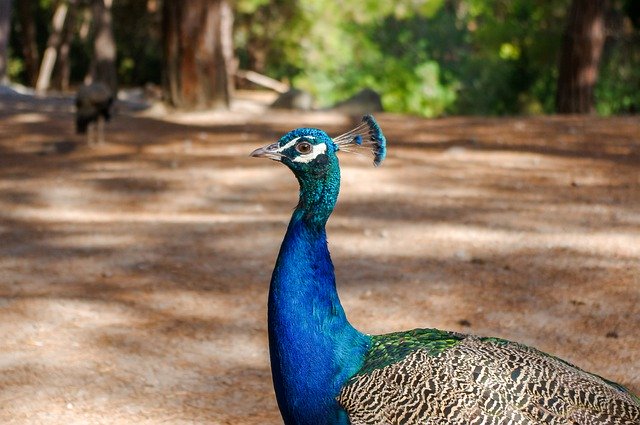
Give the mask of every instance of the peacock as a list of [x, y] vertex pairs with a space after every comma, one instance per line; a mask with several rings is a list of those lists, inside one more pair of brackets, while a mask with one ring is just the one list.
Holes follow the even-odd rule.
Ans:
[[[114, 100], [114, 95], [111, 89], [105, 83], [99, 82], [94, 82], [87, 85], [82, 85], [78, 90], [76, 97], [76, 132], [79, 134], [87, 134], [87, 144], [91, 146], [96, 138], [98, 144], [104, 144], [104, 122], [110, 120], [112, 112], [112, 107]], [[91, 127], [95, 123], [95, 130]], [[97, 132], [97, 135], [92, 134]]]
[[325, 225], [335, 206], [340, 188], [340, 169], [337, 152], [368, 148], [373, 154], [375, 165], [380, 165], [386, 154], [386, 140], [377, 122], [368, 114], [356, 128], [333, 139], [320, 129], [298, 128], [286, 134], [276, 142], [255, 150], [250, 155], [280, 161], [292, 170], [300, 185], [299, 201], [292, 215], [273, 270], [268, 299], [268, 328], [271, 369], [277, 402], [285, 424], [299, 425], [348, 424], [439, 424], [482, 425], [487, 424], [640, 425], [640, 399], [623, 386], [582, 370], [558, 358], [521, 344], [498, 338], [476, 336], [434, 329], [417, 329], [381, 335], [369, 335], [356, 330], [347, 319], [337, 293], [334, 270], [327, 244]]

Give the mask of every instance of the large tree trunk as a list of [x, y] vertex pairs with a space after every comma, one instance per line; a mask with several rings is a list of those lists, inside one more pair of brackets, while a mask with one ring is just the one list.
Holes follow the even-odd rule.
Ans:
[[10, 32], [12, 0], [0, 0], [0, 83], [4, 83], [8, 81], [7, 71], [8, 65], [8, 44]]
[[92, 13], [94, 29], [94, 54], [91, 71], [92, 81], [97, 82], [101, 82], [107, 85], [115, 95], [117, 91], [116, 52], [116, 47], [112, 27], [112, 14], [111, 12], [112, 0], [92, 0]]
[[229, 2], [225, 0], [165, 0], [163, 4], [163, 23], [165, 72], [164, 79], [165, 97], [172, 106], [182, 109], [228, 109], [232, 89], [233, 55], [232, 35], [233, 15]]
[[31, 86], [35, 87], [38, 75], [39, 54], [37, 44], [37, 33], [34, 14], [33, 1], [16, 1], [18, 18], [21, 29], [21, 37], [22, 51], [25, 63], [25, 68], [27, 83]]
[[563, 37], [563, 41], [559, 66], [559, 73], [556, 97], [556, 107], [558, 113], [592, 113], [594, 109], [594, 88], [597, 81], [599, 64], [606, 36], [605, 31], [605, 17], [608, 4], [608, 0], [573, 0], [569, 12], [566, 28]]

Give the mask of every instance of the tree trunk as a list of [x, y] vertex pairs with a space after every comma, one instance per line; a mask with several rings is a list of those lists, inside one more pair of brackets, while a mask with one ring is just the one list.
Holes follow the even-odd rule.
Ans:
[[75, 34], [76, 19], [78, 10], [77, 9], [77, 0], [70, 0], [68, 14], [62, 33], [57, 65], [54, 73], [53, 88], [64, 92], [68, 91], [70, 76], [70, 47]]
[[38, 75], [39, 54], [37, 44], [37, 34], [33, 6], [33, 1], [22, 1], [17, 1], [17, 12], [21, 30], [21, 36], [22, 52], [24, 57], [26, 77], [27, 83], [31, 86], [35, 87]]
[[599, 64], [606, 36], [605, 31], [605, 17], [608, 4], [608, 0], [573, 0], [568, 15], [566, 28], [563, 37], [563, 41], [559, 65], [559, 72], [556, 96], [556, 107], [558, 113], [592, 113], [594, 109], [594, 88], [597, 81]]
[[54, 13], [53, 20], [52, 31], [48, 39], [47, 46], [42, 61], [36, 85], [36, 91], [40, 93], [44, 92], [49, 89], [51, 78], [55, 63], [57, 59], [58, 51], [62, 38], [62, 32], [68, 9], [68, 5], [64, 1], [60, 1], [58, 4]]
[[8, 82], [8, 46], [11, 24], [11, 20], [12, 0], [0, 0], [0, 84]]
[[91, 72], [93, 82], [101, 82], [107, 85], [115, 95], [117, 91], [116, 52], [116, 47], [112, 27], [112, 14], [111, 12], [112, 0], [92, 0], [92, 13], [94, 29], [94, 54]]
[[225, 0], [164, 0], [163, 5], [164, 67], [164, 83], [165, 97], [172, 106], [182, 109], [192, 110], [213, 108], [218, 109], [228, 109], [232, 90], [233, 56], [232, 34], [233, 16], [229, 2]]

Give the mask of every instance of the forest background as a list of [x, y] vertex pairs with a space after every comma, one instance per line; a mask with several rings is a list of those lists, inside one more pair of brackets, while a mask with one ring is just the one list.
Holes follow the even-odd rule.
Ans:
[[[90, 72], [95, 46], [91, 42], [96, 26], [91, 24], [95, 3], [106, 4], [112, 14], [112, 31], [117, 52], [114, 66], [119, 87], [148, 85], [167, 86], [168, 62], [163, 56], [169, 42], [168, 16], [181, 16], [181, 26], [201, 25], [190, 32], [196, 37], [207, 29], [206, 22], [189, 21], [184, 9], [201, 10], [200, 16], [207, 16], [207, 9], [219, 15], [229, 10], [226, 25], [230, 34], [232, 58], [223, 65], [231, 76], [231, 91], [244, 83], [234, 78], [237, 70], [252, 71], [310, 92], [316, 97], [318, 107], [326, 107], [365, 88], [371, 88], [380, 93], [385, 110], [426, 116], [544, 114], [559, 112], [586, 112], [559, 107], [558, 83], [563, 79], [561, 68], [563, 49], [588, 57], [596, 56], [591, 105], [587, 109], [603, 115], [635, 113], [640, 105], [640, 2], [632, 0], [590, 1], [550, 0], [400, 0], [381, 2], [373, 0], [347, 1], [325, 0], [192, 0], [188, 1], [156, 0], [65, 0], [16, 1], [2, 0], [11, 14], [6, 73], [9, 80], [35, 87], [46, 47], [56, 45], [59, 52], [51, 85], [55, 89], [68, 90], [83, 81]], [[602, 42], [583, 47], [567, 44], [567, 39], [578, 39], [581, 26]], [[52, 40], [56, 13], [64, 5], [68, 13], [56, 40]]]

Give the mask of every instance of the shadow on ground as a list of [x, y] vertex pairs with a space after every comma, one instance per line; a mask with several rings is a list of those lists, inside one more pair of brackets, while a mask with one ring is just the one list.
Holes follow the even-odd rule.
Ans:
[[[0, 136], [0, 336], [6, 344], [0, 355], [1, 421], [15, 423], [217, 423], [252, 424], [281, 423], [272, 393], [268, 363], [265, 303], [270, 272], [298, 190], [294, 179], [283, 166], [246, 157], [249, 152], [294, 127], [328, 122], [326, 116], [276, 113], [205, 125], [180, 123], [140, 116], [120, 115], [108, 127], [107, 145], [89, 148], [73, 132], [71, 112], [2, 109], [3, 132]], [[342, 196], [328, 230], [342, 298], [350, 319], [365, 332], [383, 332], [414, 327], [434, 327], [501, 337], [528, 343], [640, 391], [639, 339], [640, 315], [640, 124], [635, 116], [610, 119], [566, 117], [426, 120], [381, 114], [380, 122], [389, 140], [389, 159], [379, 170], [359, 156], [344, 156]], [[348, 129], [349, 118], [328, 127], [332, 135]]]

